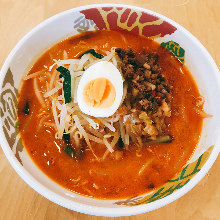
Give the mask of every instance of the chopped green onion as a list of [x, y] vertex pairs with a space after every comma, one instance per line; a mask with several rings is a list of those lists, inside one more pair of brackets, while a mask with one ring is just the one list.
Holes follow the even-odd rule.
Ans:
[[18, 121], [15, 122], [15, 127], [18, 128], [20, 124], [20, 122]]
[[68, 103], [70, 103], [72, 99], [71, 94], [71, 78], [70, 71], [64, 67], [63, 66], [59, 66], [56, 70], [62, 74], [60, 74], [63, 78], [64, 76], [63, 88], [64, 92], [65, 104]]
[[149, 190], [150, 189], [154, 189], [155, 188], [154, 183], [153, 185], [152, 183], [148, 185]]
[[105, 56], [104, 55], [97, 53], [94, 49], [90, 49], [86, 51], [79, 56], [80, 59], [84, 54], [88, 54], [89, 53], [93, 55], [95, 57], [99, 59], [101, 59]]
[[72, 159], [74, 157], [74, 153], [75, 153], [73, 149], [74, 148], [69, 147], [71, 146], [67, 146], [64, 148], [64, 152], [70, 156]]
[[30, 102], [26, 101], [23, 111], [25, 115], [29, 115], [30, 108], [29, 107], [29, 103]]

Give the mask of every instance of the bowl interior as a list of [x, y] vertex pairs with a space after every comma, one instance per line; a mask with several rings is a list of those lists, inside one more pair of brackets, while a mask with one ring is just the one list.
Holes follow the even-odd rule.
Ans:
[[[57, 15], [47, 20], [39, 25], [24, 37], [15, 47], [7, 59], [2, 69], [1, 94], [1, 127], [2, 147], [11, 164], [26, 182], [37, 191], [49, 199], [61, 205], [71, 209], [86, 213], [100, 215], [114, 216], [135, 214], [152, 210], [168, 203], [174, 200], [191, 188], [201, 179], [214, 161], [219, 151], [218, 145], [220, 132], [219, 128], [220, 118], [218, 114], [218, 110], [220, 106], [218, 99], [220, 95], [220, 86], [219, 72], [211, 57], [201, 44], [190, 34], [184, 29], [172, 21], [162, 16], [150, 11], [132, 6], [112, 5], [104, 5], [86, 6], [70, 10]], [[206, 112], [214, 116], [208, 119], [204, 119], [202, 134], [197, 148], [187, 166], [171, 180], [158, 189], [155, 190], [148, 194], [137, 197], [124, 200], [99, 200], [81, 196], [66, 190], [51, 180], [38, 169], [27, 154], [24, 149], [17, 130], [15, 126], [17, 99], [20, 80], [23, 74], [27, 72], [31, 64], [47, 49], [56, 43], [70, 36], [83, 32], [98, 29], [106, 29], [127, 31], [149, 37], [160, 43], [174, 54], [187, 66], [197, 83], [201, 94], [206, 100], [204, 108]], [[205, 163], [208, 168], [202, 172]], [[112, 213], [112, 209], [117, 210]]]

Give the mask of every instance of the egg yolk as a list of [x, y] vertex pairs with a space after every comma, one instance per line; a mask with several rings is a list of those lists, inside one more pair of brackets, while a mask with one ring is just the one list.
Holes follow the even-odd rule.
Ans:
[[116, 93], [115, 89], [111, 82], [108, 79], [104, 78], [98, 78], [91, 81], [85, 86], [84, 91], [84, 97], [86, 104], [92, 107], [103, 108], [107, 108], [113, 105], [114, 101], [115, 101]]

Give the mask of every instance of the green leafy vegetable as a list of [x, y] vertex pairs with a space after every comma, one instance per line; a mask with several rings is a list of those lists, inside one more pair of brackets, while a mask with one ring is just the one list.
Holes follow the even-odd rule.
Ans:
[[72, 99], [71, 94], [71, 78], [70, 71], [64, 67], [63, 66], [59, 66], [56, 70], [62, 74], [59, 74], [63, 77], [64, 77], [63, 87], [64, 93], [65, 103], [70, 103]]
[[159, 143], [171, 143], [173, 141], [173, 137], [170, 135], [163, 135], [165, 136], [161, 136], [154, 140], [150, 141], [146, 143], [147, 145]]
[[65, 133], [65, 131], [64, 129], [63, 138], [66, 143], [69, 143], [70, 141], [70, 134], [69, 133]]
[[102, 59], [104, 56], [101, 54], [97, 53], [94, 49], [89, 49], [91, 50], [88, 50], [81, 54], [79, 57], [80, 58], [85, 54], [91, 53], [89, 54], [91, 54], [95, 57], [99, 59]]
[[118, 140], [118, 147], [123, 148], [124, 146], [123, 139], [122, 141], [121, 135]]
[[74, 157], [74, 153], [75, 153], [73, 149], [74, 148], [69, 147], [71, 146], [67, 146], [64, 148], [64, 152], [67, 153], [72, 159]]

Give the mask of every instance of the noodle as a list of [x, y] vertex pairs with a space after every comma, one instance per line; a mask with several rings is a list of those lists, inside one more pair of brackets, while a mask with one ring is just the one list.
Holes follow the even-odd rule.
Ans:
[[112, 149], [111, 144], [109, 144], [106, 138], [103, 138], [103, 141], [106, 147], [108, 148], [109, 152], [112, 152], [110, 153], [114, 152], [113, 147]]
[[63, 58], [64, 60], [68, 59], [68, 55], [65, 49], [63, 52]]
[[26, 80], [40, 76], [41, 74], [45, 72], [46, 71], [41, 70], [41, 71], [36, 72], [29, 75], [24, 76], [23, 79]]
[[57, 86], [48, 92], [44, 94], [44, 98], [48, 98], [47, 97], [51, 96], [57, 92], [62, 88], [62, 85], [57, 85]]
[[58, 72], [55, 68], [54, 70], [51, 75], [53, 76], [51, 76], [50, 85], [49, 83], [50, 91], [52, 89], [56, 78], [59, 73]]
[[115, 128], [104, 119], [100, 118], [97, 118], [108, 128], [109, 128], [110, 131], [114, 132], [117, 130]]
[[79, 119], [77, 115], [73, 115], [73, 118], [75, 122], [75, 124], [78, 129], [84, 137], [87, 144], [90, 149], [97, 160], [99, 160], [99, 159], [94, 152], [89, 141], [89, 140], [88, 136], [86, 132], [81, 125]]
[[149, 166], [152, 161], [152, 159], [150, 160], [148, 160], [141, 168], [138, 173], [138, 175], [141, 175], [145, 169]]
[[58, 131], [59, 129], [59, 123], [56, 109], [55, 101], [52, 101], [52, 109], [53, 115], [55, 122], [55, 124], [57, 128]]
[[37, 98], [42, 107], [45, 107], [46, 105], [46, 104], [41, 95], [39, 89], [37, 82], [37, 80], [35, 77], [33, 81], [34, 87], [34, 91]]

